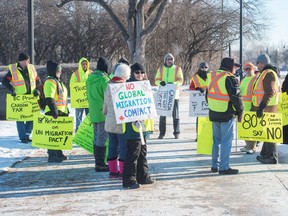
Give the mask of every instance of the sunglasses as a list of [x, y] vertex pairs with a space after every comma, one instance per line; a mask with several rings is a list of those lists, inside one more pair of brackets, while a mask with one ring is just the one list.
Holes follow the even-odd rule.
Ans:
[[206, 69], [209, 67], [200, 67]]
[[146, 73], [142, 71], [141, 71], [136, 71], [133, 73], [137, 74], [141, 74], [139, 73], [144, 74]]
[[173, 59], [169, 58], [167, 58], [166, 61], [173, 61]]

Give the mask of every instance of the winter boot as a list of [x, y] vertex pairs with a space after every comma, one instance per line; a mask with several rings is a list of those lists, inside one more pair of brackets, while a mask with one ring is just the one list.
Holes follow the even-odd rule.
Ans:
[[68, 156], [64, 155], [62, 151], [63, 150], [57, 150], [58, 157], [61, 158], [63, 159], [61, 160], [65, 160], [69, 159]]
[[48, 162], [51, 163], [49, 162], [54, 162], [59, 163], [63, 161], [63, 159], [58, 156], [58, 150], [48, 150]]
[[109, 167], [108, 166], [105, 162], [106, 152], [106, 147], [104, 147], [94, 146], [95, 150], [94, 148], [95, 164], [95, 171], [98, 172], [107, 172], [109, 171]]
[[119, 179], [123, 179], [124, 163], [124, 162], [119, 160], [119, 166], [120, 170], [119, 175]]
[[119, 178], [118, 167], [118, 163], [117, 159], [112, 159], [114, 160], [108, 160], [109, 172], [110, 172], [109, 174], [109, 178], [110, 180], [117, 179]]

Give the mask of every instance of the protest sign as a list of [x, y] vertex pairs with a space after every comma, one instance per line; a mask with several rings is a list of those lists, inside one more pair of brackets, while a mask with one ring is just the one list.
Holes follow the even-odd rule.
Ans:
[[149, 81], [138, 81], [134, 82], [121, 83], [113, 84], [108, 84], [111, 91], [113, 106], [115, 112], [116, 120], [117, 124], [128, 122], [133, 122], [133, 121], [149, 119], [153, 118], [157, 116], [154, 102], [153, 95]]
[[190, 91], [189, 100], [189, 116], [191, 117], [208, 116], [209, 111], [208, 104], [206, 101], [205, 97], [205, 93], [202, 93], [198, 91]]
[[161, 116], [173, 117], [172, 116], [173, 110], [175, 97], [176, 89], [176, 85], [174, 84], [168, 84], [164, 86], [160, 86], [157, 92], [156, 101], [155, 105], [156, 105], [157, 114]]
[[93, 154], [93, 144], [94, 134], [93, 123], [91, 123], [90, 119], [90, 115], [88, 112], [88, 114], [85, 118], [81, 123], [76, 133], [73, 138], [73, 143], [77, 145], [85, 150], [90, 153]]
[[84, 82], [78, 82], [76, 83], [70, 83], [70, 93], [71, 107], [74, 108], [87, 108], [89, 107], [87, 95], [86, 88], [86, 83]]
[[33, 121], [34, 117], [35, 114], [39, 114], [40, 112], [40, 108], [37, 102], [38, 98], [31, 94], [27, 95], [17, 95], [14, 97], [9, 94], [7, 94], [6, 103], [6, 112], [7, 120], [24, 121]]
[[54, 150], [72, 150], [73, 125], [74, 121], [73, 117], [59, 117], [55, 120], [52, 116], [40, 115], [34, 115], [33, 128], [33, 137], [32, 146]]
[[238, 139], [243, 140], [261, 141], [268, 142], [275, 142], [282, 143], [283, 138], [282, 127], [282, 114], [278, 113], [266, 113], [265, 111], [263, 117], [257, 119], [256, 112], [245, 112], [244, 111], [242, 120], [238, 125]]
[[198, 126], [197, 145], [197, 153], [200, 154], [205, 154], [210, 155], [212, 154], [213, 138], [212, 122], [210, 121], [208, 117], [199, 117], [198, 120]]

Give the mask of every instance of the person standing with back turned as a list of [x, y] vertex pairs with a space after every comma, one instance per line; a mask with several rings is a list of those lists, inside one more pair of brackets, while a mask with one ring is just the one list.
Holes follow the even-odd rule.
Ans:
[[243, 111], [243, 104], [240, 92], [238, 80], [233, 74], [235, 74], [235, 70], [241, 65], [234, 63], [234, 59], [230, 58], [223, 58], [219, 70], [216, 72], [212, 72], [211, 76], [208, 76], [208, 89], [207, 93], [209, 112], [209, 118], [212, 123], [213, 136], [212, 159], [212, 163], [211, 172], [219, 172], [219, 174], [227, 175], [232, 174], [238, 174], [239, 170], [230, 168], [229, 161], [233, 137], [234, 123], [234, 118], [238, 115], [238, 122], [241, 122]]
[[[171, 53], [167, 53], [164, 58], [164, 65], [159, 68], [158, 69], [155, 78], [155, 84], [158, 86], [164, 86], [167, 84], [175, 84], [176, 86], [176, 92], [173, 110], [172, 117], [173, 115], [173, 126], [174, 130], [173, 134], [175, 138], [175, 139], [179, 139], [180, 129], [179, 109], [180, 87], [183, 83], [183, 76], [182, 69], [178, 66], [174, 65], [174, 57]], [[163, 139], [165, 135], [166, 131], [166, 116], [160, 116], [159, 125], [159, 129], [160, 133], [158, 139]]]

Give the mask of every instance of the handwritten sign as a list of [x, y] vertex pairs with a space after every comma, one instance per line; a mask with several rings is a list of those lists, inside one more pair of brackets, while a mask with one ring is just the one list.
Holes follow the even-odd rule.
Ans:
[[172, 117], [173, 110], [175, 97], [176, 89], [176, 85], [174, 84], [168, 84], [164, 86], [160, 86], [157, 92], [156, 102], [155, 106], [156, 105], [157, 114], [161, 116], [165, 116]]
[[88, 112], [88, 114], [79, 126], [77, 131], [73, 138], [73, 143], [77, 145], [85, 150], [90, 153], [93, 154], [93, 144], [94, 134], [93, 123], [91, 123], [90, 119], [90, 115]]
[[270, 142], [275, 142], [282, 143], [283, 139], [282, 124], [282, 114], [278, 113], [264, 113], [264, 116], [258, 119], [255, 112], [244, 112], [242, 120], [242, 122], [238, 123], [238, 139], [243, 140], [261, 141]]
[[149, 119], [157, 116], [154, 102], [153, 95], [149, 81], [138, 81], [134, 82], [131, 82], [115, 84], [108, 84], [111, 91], [114, 111], [115, 111], [116, 120], [117, 124], [128, 122], [133, 122], [133, 121]]
[[33, 123], [33, 137], [32, 146], [54, 150], [72, 150], [73, 125], [74, 121], [73, 117], [59, 117], [55, 120], [52, 116], [40, 115], [35, 115]]
[[26, 121], [33, 121], [34, 117], [34, 115], [40, 113], [40, 108], [37, 101], [39, 99], [32, 94], [28, 95], [17, 95], [14, 97], [9, 94], [7, 94], [6, 101], [6, 110], [7, 120]]
[[84, 82], [80, 82], [76, 83], [71, 83], [70, 86], [70, 93], [71, 107], [74, 108], [87, 108], [89, 107], [88, 98], [87, 100], [86, 83]]
[[208, 104], [206, 101], [205, 97], [205, 93], [202, 93], [198, 91], [190, 91], [189, 100], [189, 116], [192, 117], [197, 117], [201, 116], [205, 117], [206, 116], [207, 118], [209, 111]]
[[283, 117], [282, 121], [283, 119], [283, 126], [286, 125], [288, 125], [288, 96], [286, 92], [283, 92], [281, 96], [282, 100], [278, 105], [278, 112], [282, 113], [283, 114], [282, 119]]

